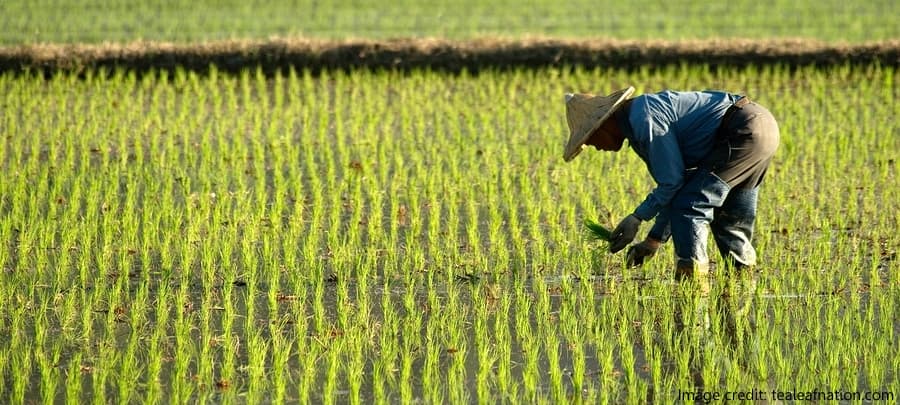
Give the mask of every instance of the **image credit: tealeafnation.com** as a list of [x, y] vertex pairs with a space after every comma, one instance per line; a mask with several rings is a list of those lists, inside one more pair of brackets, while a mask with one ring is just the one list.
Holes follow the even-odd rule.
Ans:
[[853, 391], [831, 390], [773, 390], [751, 389], [749, 390], [723, 391], [707, 391], [703, 390], [685, 391], [679, 390], [677, 401], [687, 403], [696, 402], [707, 403], [723, 401], [804, 401], [817, 402], [827, 401], [848, 402], [858, 401], [895, 403], [896, 397], [892, 391]]

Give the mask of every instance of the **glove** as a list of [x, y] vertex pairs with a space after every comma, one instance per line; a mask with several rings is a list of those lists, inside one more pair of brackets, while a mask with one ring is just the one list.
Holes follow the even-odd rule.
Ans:
[[610, 244], [609, 249], [610, 253], [615, 253], [621, 250], [634, 240], [638, 231], [641, 222], [642, 221], [632, 214], [624, 218], [613, 231], [609, 240]]
[[645, 260], [655, 255], [661, 242], [645, 240], [637, 244], [630, 246], [627, 251], [626, 264], [629, 267], [637, 267], [642, 266]]

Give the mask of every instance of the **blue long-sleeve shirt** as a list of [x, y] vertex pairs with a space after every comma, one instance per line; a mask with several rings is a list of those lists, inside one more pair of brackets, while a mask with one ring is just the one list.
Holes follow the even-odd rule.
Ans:
[[[699, 165], [712, 149], [718, 127], [727, 108], [742, 97], [734, 94], [717, 91], [687, 92], [664, 91], [658, 93], [644, 94], [633, 99], [627, 116], [623, 115], [619, 123], [630, 146], [645, 163], [657, 186], [635, 210], [633, 214], [638, 218], [645, 221], [655, 217], [668, 206], [685, 181], [686, 171]], [[668, 218], [661, 215], [654, 229], [668, 224]]]

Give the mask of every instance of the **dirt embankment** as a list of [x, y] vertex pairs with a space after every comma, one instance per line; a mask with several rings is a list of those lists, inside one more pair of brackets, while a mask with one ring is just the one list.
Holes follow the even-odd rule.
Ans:
[[432, 39], [360, 40], [329, 41], [325, 40], [276, 38], [267, 40], [237, 40], [190, 44], [178, 44], [155, 42], [138, 42], [125, 44], [75, 45], [46, 44], [0, 47], [0, 72], [37, 72], [83, 71], [102, 68], [123, 68], [140, 72], [181, 68], [194, 71], [205, 71], [213, 65], [222, 72], [262, 67], [266, 72], [291, 68], [312, 70], [370, 68], [406, 69], [423, 68], [451, 71], [570, 65], [589, 67], [604, 66], [628, 68], [686, 63], [699, 63], [715, 66], [736, 66], [778, 64], [792, 66], [878, 63], [893, 66], [900, 65], [900, 39], [860, 44], [835, 44], [802, 39], [742, 40], [727, 39], [713, 40], [672, 41], [533, 39], [483, 39], [460, 41]]

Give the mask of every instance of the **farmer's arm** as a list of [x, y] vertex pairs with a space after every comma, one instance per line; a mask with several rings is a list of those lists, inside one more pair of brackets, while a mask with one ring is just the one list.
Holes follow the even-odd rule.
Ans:
[[669, 238], [671, 234], [669, 215], [669, 208], [664, 206], [657, 215], [653, 225], [647, 234], [647, 239], [661, 243], [665, 243]]
[[[661, 213], [669, 204], [682, 186], [684, 181], [684, 164], [676, 136], [665, 128], [666, 132], [651, 133], [650, 141], [648, 145], [648, 170], [658, 185], [635, 210], [633, 214], [642, 221], [647, 221]], [[668, 216], [664, 215], [665, 222], [668, 223]]]

